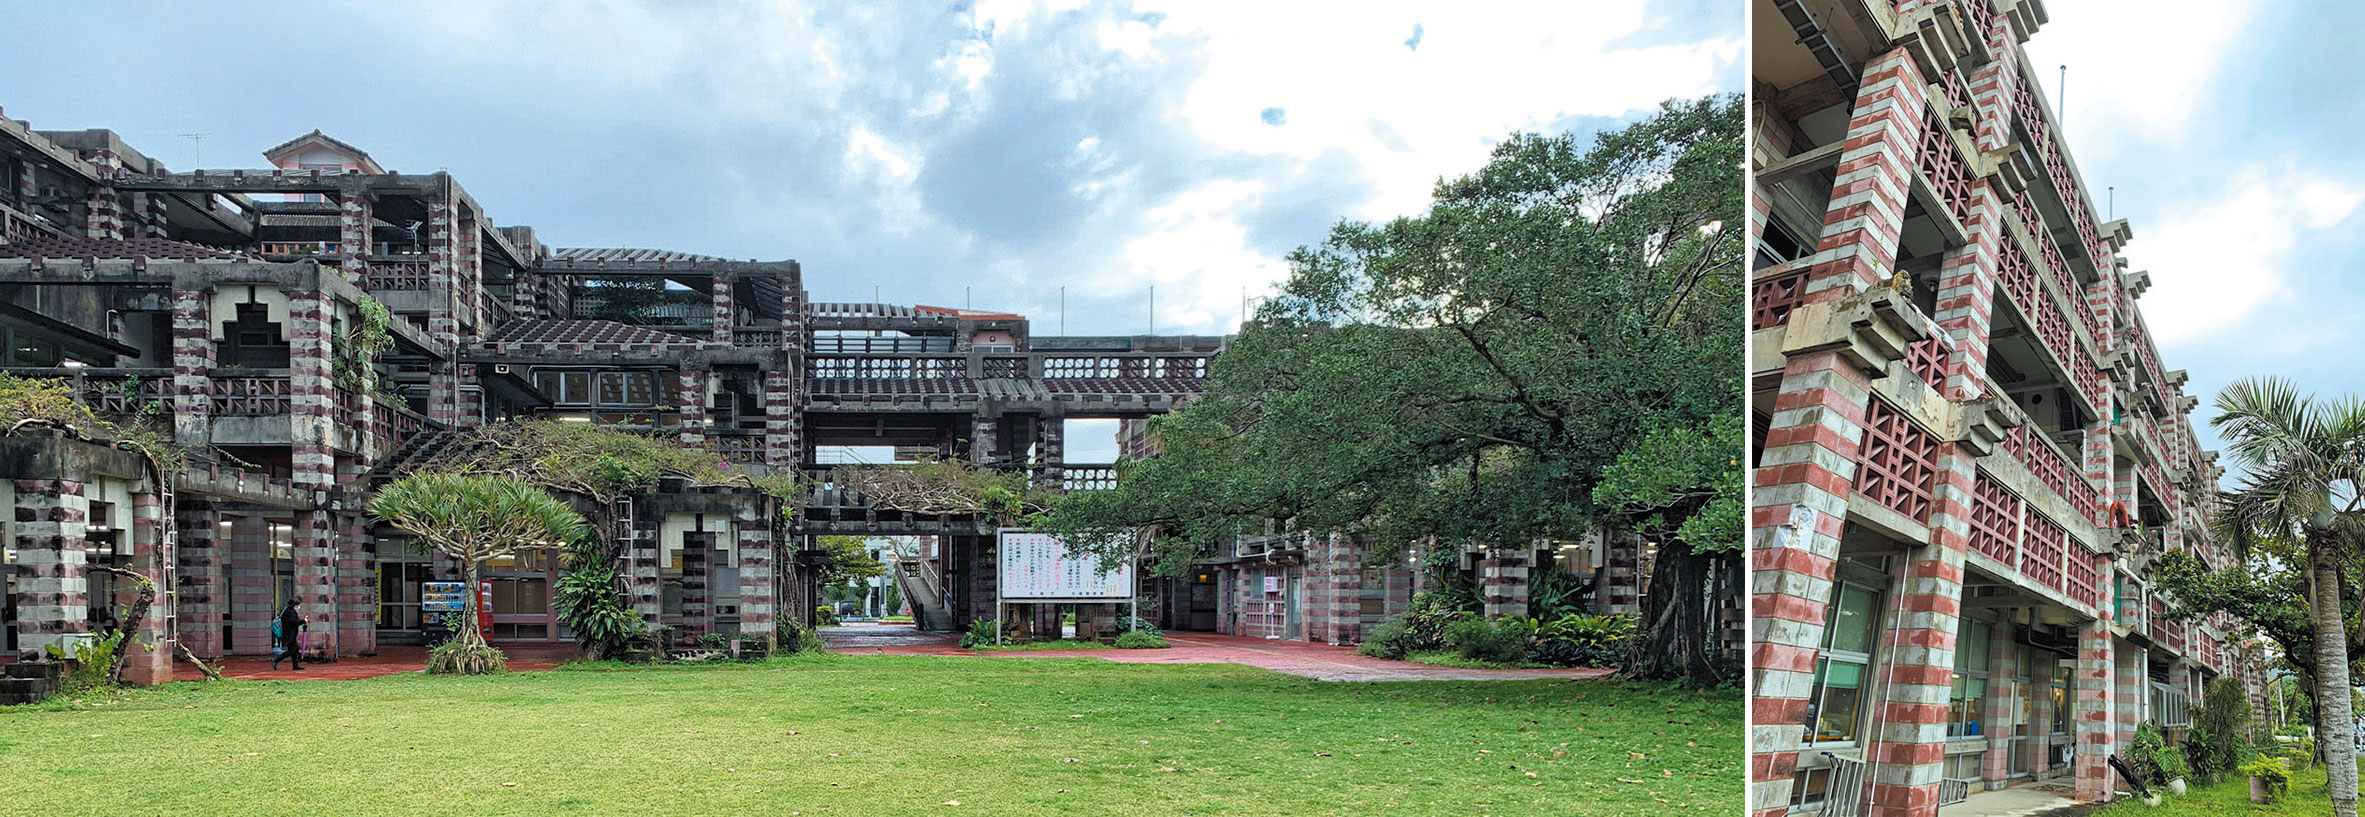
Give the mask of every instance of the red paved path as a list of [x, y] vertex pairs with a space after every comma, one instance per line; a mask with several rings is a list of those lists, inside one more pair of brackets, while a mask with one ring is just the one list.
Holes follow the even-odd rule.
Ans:
[[1314, 643], [1198, 633], [1167, 633], [1171, 648], [1158, 650], [1043, 650], [976, 653], [960, 648], [955, 634], [917, 632], [909, 625], [851, 625], [823, 630], [823, 637], [833, 651], [855, 654], [1093, 658], [1126, 663], [1228, 663], [1252, 666], [1327, 681], [1502, 680], [1545, 678], [1598, 679], [1614, 674], [1610, 669], [1522, 669], [1488, 670], [1460, 669], [1372, 658], [1356, 654], [1353, 648]]
[[[1011, 658], [1049, 657], [1091, 658], [1124, 663], [1225, 663], [1246, 665], [1326, 681], [1506, 680], [1548, 678], [1597, 679], [1613, 674], [1609, 669], [1541, 669], [1471, 670], [1378, 659], [1357, 655], [1352, 647], [1199, 633], [1168, 633], [1171, 648], [1160, 650], [1037, 650], [976, 653], [957, 647], [957, 634], [920, 632], [908, 625], [852, 625], [822, 630], [831, 650], [842, 653]], [[388, 646], [375, 656], [309, 663], [304, 671], [293, 671], [284, 663], [274, 671], [267, 657], [233, 656], [216, 663], [227, 678], [246, 680], [349, 680], [423, 670], [427, 650], [421, 647]], [[582, 655], [574, 644], [497, 644], [508, 656], [508, 667], [514, 671], [548, 670]], [[202, 674], [184, 662], [176, 665], [176, 680], [200, 680]]]
[[[274, 671], [268, 656], [230, 656], [212, 663], [229, 679], [252, 680], [348, 680], [424, 670], [427, 649], [419, 646], [385, 646], [375, 656], [349, 657], [333, 662], [309, 662], [302, 671], [293, 671], [284, 660]], [[572, 643], [550, 644], [496, 644], [507, 656], [507, 667], [513, 671], [547, 670], [583, 655], [580, 648]], [[202, 680], [202, 673], [184, 661], [175, 664], [175, 680]]]

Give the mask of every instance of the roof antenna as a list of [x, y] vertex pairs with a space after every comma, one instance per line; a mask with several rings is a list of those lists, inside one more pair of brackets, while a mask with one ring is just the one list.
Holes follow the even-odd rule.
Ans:
[[1149, 334], [1155, 335], [1155, 285], [1150, 285], [1149, 290]]
[[2106, 187], [2106, 221], [2115, 220], [2115, 185]]
[[1065, 337], [1065, 320], [1066, 298], [1065, 286], [1063, 284], [1059, 289], [1060, 294], [1059, 309], [1059, 334]]
[[2066, 73], [2067, 65], [2060, 65], [2060, 78], [2057, 84], [2056, 107], [2056, 125], [2065, 130]]
[[202, 139], [212, 135], [208, 132], [179, 133], [179, 137], [191, 139], [193, 146], [193, 169], [202, 169]]

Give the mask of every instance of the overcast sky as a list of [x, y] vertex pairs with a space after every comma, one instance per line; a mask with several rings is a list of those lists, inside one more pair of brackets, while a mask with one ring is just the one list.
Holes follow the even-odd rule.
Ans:
[[2357, 364], [2365, 302], [2365, 216], [2365, 100], [2355, 92], [2365, 78], [2365, 63], [2356, 58], [2355, 32], [2365, 31], [2365, 7], [2352, 3], [2186, 3], [2170, 14], [2139, 0], [2082, 0], [2047, 5], [2052, 18], [2027, 45], [2049, 92], [2055, 92], [2061, 65], [2068, 65], [2064, 131], [2100, 207], [2115, 186], [2116, 215], [2131, 220], [2130, 269], [2150, 271], [2154, 284], [2138, 302], [2162, 348], [2162, 366], [2191, 371], [2186, 390], [2203, 401], [2194, 418], [2207, 446], [2218, 447], [2206, 426], [2218, 391], [2236, 378], [2268, 374], [2285, 375], [2324, 395], [2365, 394], [2365, 368]]
[[1589, 132], [1646, 114], [1663, 98], [1742, 90], [1740, 3], [1728, 0], [1508, 4], [1197, 2], [732, 3], [470, 2], [311, 4], [56, 3], [18, 7], [0, 34], [0, 107], [40, 129], [108, 128], [177, 170], [194, 164], [189, 132], [202, 132], [206, 167], [261, 167], [260, 150], [317, 127], [402, 172], [452, 171], [501, 224], [530, 224], [552, 246], [638, 246], [801, 263], [817, 300], [886, 300], [1025, 312], [1043, 335], [1060, 332], [1059, 287], [1066, 286], [1069, 334], [1133, 333], [1152, 329], [1148, 288], [1156, 285], [1156, 330], [1220, 334], [1236, 327], [1242, 300], [1283, 277], [1280, 258], [1342, 217], [1377, 219], [1418, 212], [1437, 178], [1474, 170], [1494, 143], [1515, 130]]

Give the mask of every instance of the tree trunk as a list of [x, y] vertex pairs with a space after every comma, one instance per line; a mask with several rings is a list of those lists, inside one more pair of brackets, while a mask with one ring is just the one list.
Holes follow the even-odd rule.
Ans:
[[464, 599], [463, 619], [458, 637], [461, 644], [472, 648], [488, 646], [480, 625], [479, 562], [473, 559], [463, 559]]
[[2309, 616], [2315, 632], [2318, 744], [2325, 757], [2329, 777], [2328, 790], [2336, 817], [2357, 817], [2358, 773], [2355, 761], [2354, 724], [2351, 702], [2346, 630], [2340, 599], [2341, 584], [2338, 565], [2329, 543], [2311, 543], [2309, 554]]
[[1630, 679], [1682, 681], [1700, 685], [1715, 685], [1735, 679], [1738, 669], [1725, 657], [1717, 639], [1713, 600], [1738, 589], [1713, 587], [1728, 570], [1723, 569], [1734, 554], [1700, 554], [1678, 540], [1661, 547], [1654, 563], [1637, 628], [1629, 647], [1622, 675]]

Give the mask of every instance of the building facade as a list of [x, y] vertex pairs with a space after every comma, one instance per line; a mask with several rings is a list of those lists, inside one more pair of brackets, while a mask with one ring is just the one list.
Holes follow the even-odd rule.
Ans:
[[2231, 557], [2206, 535], [2220, 469], [2196, 441], [2182, 372], [2165, 369], [2137, 301], [2150, 283], [2118, 255], [2133, 231], [2098, 214], [2021, 46], [2047, 18], [2038, 0], [1754, 0], [1751, 403], [1756, 426], [1751, 527], [1751, 813], [1931, 815], [1975, 792], [2030, 782], [2066, 788], [2083, 801], [2109, 800], [2118, 783], [2107, 764], [2146, 720], [2177, 734], [2205, 681], [2231, 675], [2259, 690], [2261, 657], [2235, 641], [2224, 617], [2188, 626], [2169, 620], [2148, 575], [2154, 557], [2178, 549], [2221, 568]]
[[[437, 454], [468, 429], [516, 416], [590, 423], [677, 437], [751, 473], [803, 471], [815, 485], [786, 541], [775, 541], [775, 505], [754, 489], [666, 483], [615, 508], [632, 605], [687, 638], [706, 631], [772, 632], [780, 617], [809, 618], [818, 594], [804, 579], [819, 534], [927, 537], [928, 549], [907, 571], [929, 593], [907, 593], [951, 627], [993, 615], [992, 530], [983, 520], [882, 510], [829, 479], [827, 448], [891, 450], [896, 461], [945, 456], [1028, 473], [1040, 483], [1083, 490], [1111, 483], [1114, 464], [1068, 462], [1063, 446], [1066, 419], [1143, 419], [1197, 393], [1222, 337], [1036, 337], [1024, 316], [894, 304], [809, 302], [798, 263], [743, 261], [661, 250], [546, 247], [528, 226], [499, 226], [451, 175], [390, 172], [358, 148], [315, 132], [271, 149], [269, 169], [171, 171], [104, 130], [42, 131], [0, 116], [0, 372], [66, 381], [100, 415], [162, 427], [190, 456], [175, 474], [144, 473], [100, 445], [61, 434], [18, 434], [3, 458], [7, 594], [0, 615], [10, 654], [74, 640], [102, 625], [132, 584], [105, 568], [137, 570], [163, 591], [140, 637], [207, 656], [265, 653], [271, 614], [293, 599], [313, 622], [305, 650], [327, 658], [421, 637], [420, 582], [457, 577], [453, 566], [421, 554], [365, 513], [370, 488]], [[549, 601], [556, 561], [529, 554], [488, 566], [496, 641], [570, 639]], [[386, 336], [384, 351], [361, 357], [352, 339], [370, 332]], [[162, 661], [142, 681], [167, 677]]]

